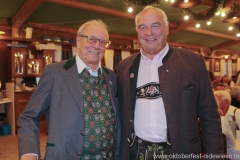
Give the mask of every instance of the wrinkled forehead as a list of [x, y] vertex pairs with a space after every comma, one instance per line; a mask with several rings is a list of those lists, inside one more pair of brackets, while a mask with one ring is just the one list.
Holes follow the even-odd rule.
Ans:
[[86, 26], [83, 31], [83, 34], [94, 36], [98, 38], [100, 38], [108, 40], [109, 38], [109, 37], [108, 33], [106, 29], [100, 25], [92, 24], [90, 24]]
[[141, 12], [138, 16], [137, 20], [137, 24], [136, 24], [137, 26], [142, 23], [151, 22], [149, 23], [153, 22], [151, 23], [159, 22], [164, 23], [163, 18], [163, 16], [161, 12], [156, 9], [152, 8], [148, 8], [150, 9], [147, 9]]

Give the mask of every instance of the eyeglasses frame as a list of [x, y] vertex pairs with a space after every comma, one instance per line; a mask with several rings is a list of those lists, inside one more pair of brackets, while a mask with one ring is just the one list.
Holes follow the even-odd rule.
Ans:
[[[102, 39], [99, 39], [93, 36], [86, 36], [86, 35], [78, 35], [79, 37], [84, 37], [84, 38], [87, 38], [87, 41], [88, 43], [93, 44], [97, 43], [97, 41], [95, 43], [91, 43], [89, 42], [89, 39], [91, 37], [91, 38], [94, 38], [99, 41], [99, 44], [101, 47], [105, 47], [106, 48], [109, 43], [109, 41], [106, 41], [106, 45], [103, 46], [101, 45], [100, 41], [103, 41]], [[105, 40], [104, 40], [105, 41]]]

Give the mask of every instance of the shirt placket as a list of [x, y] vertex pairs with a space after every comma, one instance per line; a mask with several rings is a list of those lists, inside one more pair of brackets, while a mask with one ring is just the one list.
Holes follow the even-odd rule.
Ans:
[[[152, 128], [157, 128], [157, 119], [156, 110], [157, 112], [156, 103], [157, 101], [154, 99], [153, 98], [150, 102], [151, 106], [150, 108], [154, 111], [150, 113], [154, 113], [151, 116], [151, 122]], [[151, 75], [150, 82], [158, 82], [157, 76], [158, 77], [156, 62], [152, 61], [151, 64]], [[157, 138], [157, 136], [155, 132], [153, 130], [152, 136], [155, 138]]]

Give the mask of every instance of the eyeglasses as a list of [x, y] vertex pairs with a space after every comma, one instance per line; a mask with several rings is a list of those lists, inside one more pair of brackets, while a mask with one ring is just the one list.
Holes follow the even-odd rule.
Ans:
[[97, 37], [91, 36], [80, 35], [78, 36], [87, 38], [87, 42], [91, 44], [95, 44], [98, 40], [99, 41], [99, 45], [102, 47], [107, 47], [108, 42], [104, 40], [100, 39], [95, 38]]

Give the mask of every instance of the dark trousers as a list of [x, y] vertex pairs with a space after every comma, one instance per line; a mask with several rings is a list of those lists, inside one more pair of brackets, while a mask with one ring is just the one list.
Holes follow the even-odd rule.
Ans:
[[134, 143], [132, 147], [131, 146], [130, 156], [130, 160], [170, 160], [169, 156], [172, 152], [171, 150], [171, 146], [169, 145], [165, 142], [158, 143], [154, 143], [142, 140], [141, 138], [137, 137], [136, 137], [134, 141]]

